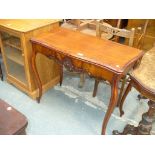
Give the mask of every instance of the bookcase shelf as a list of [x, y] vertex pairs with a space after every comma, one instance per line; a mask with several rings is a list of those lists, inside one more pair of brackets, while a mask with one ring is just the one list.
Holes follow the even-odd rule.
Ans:
[[24, 67], [9, 59], [7, 61], [9, 75], [13, 76], [14, 77], [20, 81], [23, 85], [26, 85], [27, 83], [25, 72], [25, 71]]
[[20, 42], [19, 38], [12, 36], [11, 37], [5, 40], [4, 43], [5, 44], [11, 47], [15, 48], [19, 50], [22, 50], [20, 43]]
[[12, 48], [8, 46], [4, 46], [6, 54], [6, 57], [11, 60], [15, 62], [20, 65], [24, 66], [24, 61], [21, 51], [17, 50], [16, 48]]

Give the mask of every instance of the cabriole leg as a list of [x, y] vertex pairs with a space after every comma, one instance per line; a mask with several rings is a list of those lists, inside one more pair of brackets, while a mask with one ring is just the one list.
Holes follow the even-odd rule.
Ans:
[[119, 79], [118, 79], [114, 77], [114, 79], [112, 83], [111, 90], [111, 96], [110, 101], [107, 112], [106, 113], [103, 123], [102, 128], [102, 135], [104, 135], [106, 130], [107, 124], [113, 111], [117, 104], [118, 94], [118, 87]]
[[34, 49], [33, 47], [33, 51], [32, 62], [32, 70], [34, 73], [36, 81], [37, 88], [39, 89], [39, 94], [37, 98], [37, 102], [40, 103], [40, 101], [42, 94], [42, 86], [38, 71], [37, 72], [36, 61], [36, 54], [34, 50]]
[[123, 104], [128, 94], [132, 87], [132, 85], [131, 80], [127, 88], [126, 89], [126, 90], [123, 96], [119, 105], [120, 115], [121, 117], [124, 113], [124, 112], [122, 108], [123, 106]]

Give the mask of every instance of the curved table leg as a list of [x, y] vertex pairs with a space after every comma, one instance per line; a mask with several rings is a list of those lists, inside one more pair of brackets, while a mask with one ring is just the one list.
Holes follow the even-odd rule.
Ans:
[[38, 71], [37, 72], [36, 61], [36, 55], [35, 51], [33, 51], [32, 62], [32, 70], [34, 73], [37, 86], [38, 89], [39, 87], [39, 96], [37, 98], [37, 102], [40, 103], [40, 101], [42, 94], [42, 86]]
[[126, 97], [131, 89], [132, 87], [132, 83], [130, 82], [126, 89], [124, 94], [121, 100], [119, 105], [120, 115], [121, 117], [124, 113], [123, 109], [122, 111], [123, 104], [126, 98]]
[[111, 96], [110, 101], [107, 112], [106, 113], [103, 123], [102, 128], [102, 133], [100, 134], [104, 135], [105, 133], [107, 124], [114, 109], [117, 104], [118, 94], [118, 87], [119, 79], [116, 77], [114, 77], [114, 79], [112, 83], [111, 90]]

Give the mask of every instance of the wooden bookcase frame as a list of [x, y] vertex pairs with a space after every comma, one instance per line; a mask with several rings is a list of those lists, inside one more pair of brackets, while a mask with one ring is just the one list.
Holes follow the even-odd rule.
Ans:
[[[38, 91], [36, 88], [36, 84], [33, 75], [31, 66], [32, 48], [30, 41], [30, 37], [31, 38], [46, 32], [49, 32], [58, 27], [59, 27], [59, 20], [49, 20], [46, 25], [45, 23], [43, 26], [38, 24], [34, 28], [27, 31], [17, 31], [17, 30], [13, 28], [9, 28], [2, 23], [7, 22], [3, 20], [0, 20], [0, 46], [2, 51], [2, 55], [6, 73], [6, 78], [7, 82], [12, 84], [27, 94], [35, 100], [38, 95]], [[39, 54], [38, 54], [36, 62], [39, 73], [43, 86], [43, 92], [44, 92], [58, 83], [60, 79], [60, 67], [57, 63], [52, 60], [50, 60], [44, 56]], [[9, 41], [7, 42], [2, 41], [2, 32], [6, 33], [12, 36], [19, 38], [19, 39], [21, 43], [21, 47], [17, 47], [17, 46], [10, 43]], [[6, 51], [5, 45], [13, 49], [15, 49], [20, 52], [18, 53], [13, 53], [16, 51]], [[21, 71], [20, 70], [22, 67], [25, 75], [25, 82], [21, 80], [22, 76], [23, 76]], [[8, 20], [9, 23], [14, 24], [12, 23], [17, 22], [20, 20]], [[35, 22], [37, 20], [30, 20], [29, 23]], [[9, 60], [10, 62], [10, 67], [9, 64]], [[21, 55], [20, 57], [20, 53], [21, 51]], [[10, 71], [11, 69], [11, 73], [10, 75]], [[25, 22], [24, 19], [23, 22]], [[17, 66], [19, 67], [14, 67]], [[13, 69], [16, 68], [18, 69]]]

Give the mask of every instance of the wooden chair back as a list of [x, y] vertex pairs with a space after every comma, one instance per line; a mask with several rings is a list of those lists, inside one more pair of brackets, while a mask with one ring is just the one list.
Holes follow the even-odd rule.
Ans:
[[105, 32], [103, 33], [113, 34], [111, 35], [120, 37], [127, 38], [129, 39], [129, 46], [133, 46], [135, 31], [135, 29], [133, 28], [130, 30], [122, 29], [110, 26], [106, 25], [108, 24], [97, 22], [96, 27], [96, 33], [97, 37], [101, 37], [102, 33]]

